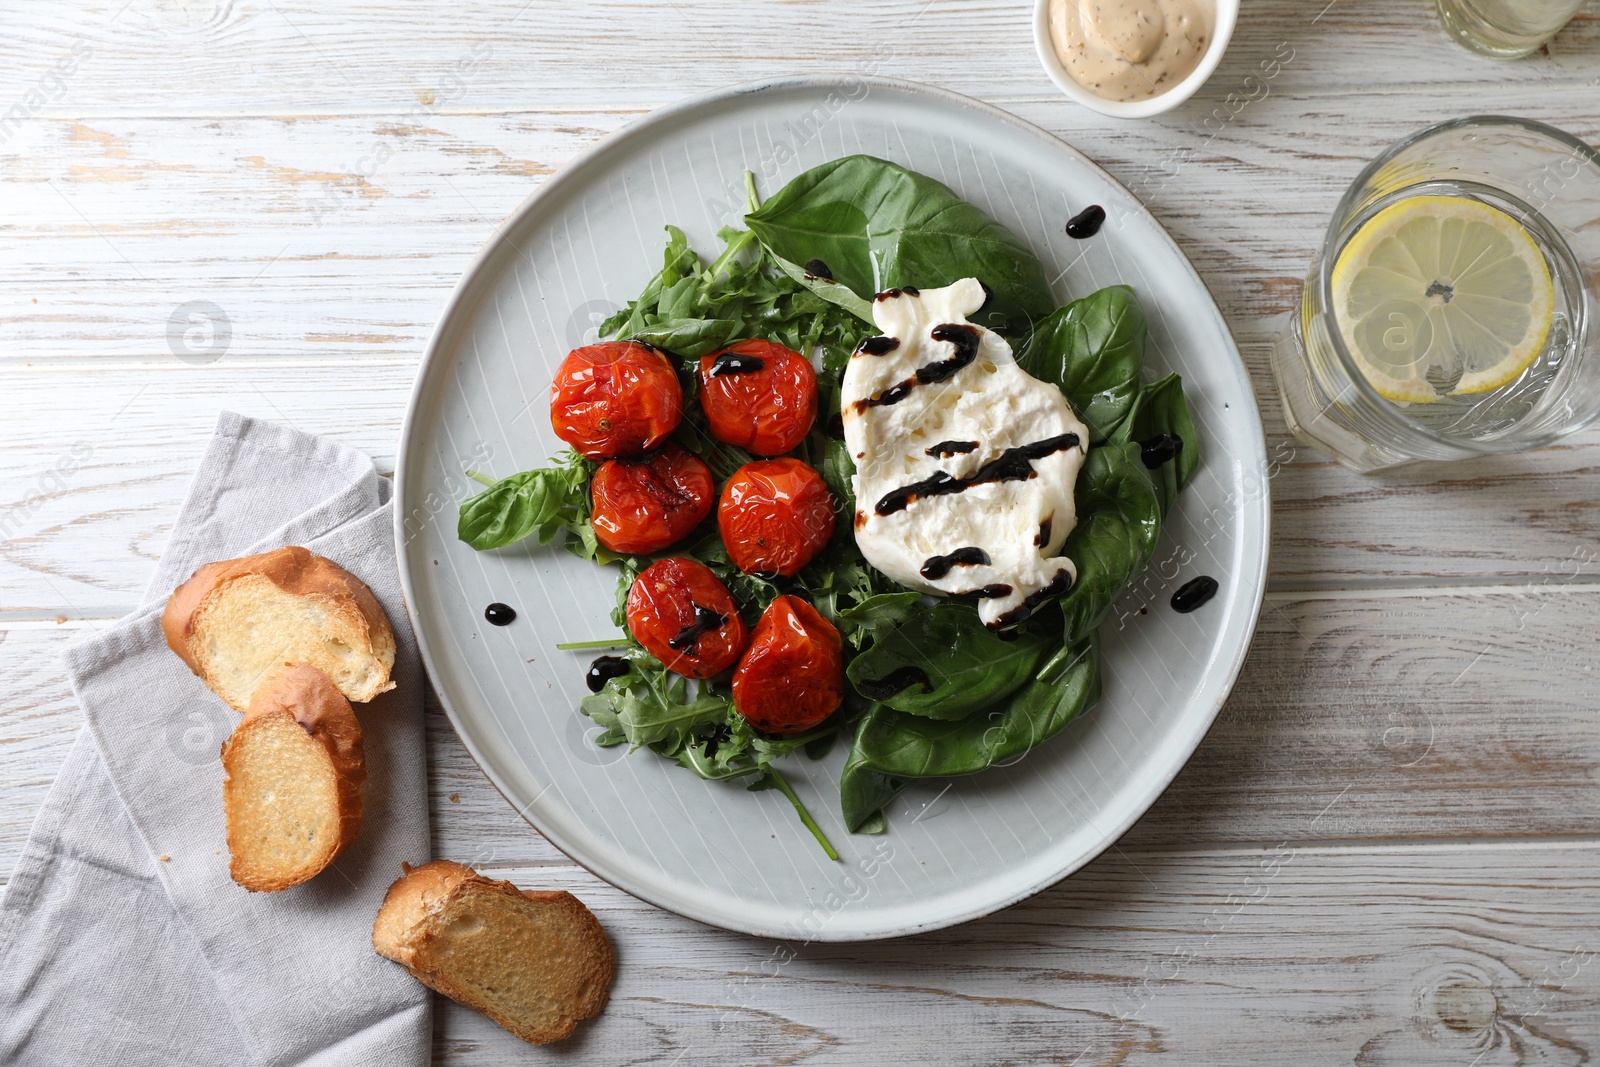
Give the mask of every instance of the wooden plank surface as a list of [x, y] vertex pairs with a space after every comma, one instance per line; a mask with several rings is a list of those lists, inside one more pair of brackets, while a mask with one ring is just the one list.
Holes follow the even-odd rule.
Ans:
[[[1600, 819], [1600, 720], [1593, 714], [1593, 632], [1600, 627], [1600, 589], [1566, 582], [1560, 574], [1518, 590], [1430, 596], [1370, 594], [1322, 599], [1270, 600], [1237, 688], [1203, 745], [1160, 801], [1123, 839], [1122, 848], [1182, 849], [1195, 842], [1232, 845], [1465, 838], [1536, 840], [1588, 836]], [[0, 871], [15, 863], [31, 819], [81, 719], [56, 662], [61, 649], [96, 623], [25, 623], [0, 632], [0, 784]], [[566, 862], [493, 789], [464, 750], [435, 699], [428, 700], [428, 741], [436, 852], [479, 865], [510, 866]], [[984, 788], [978, 779], [959, 784], [938, 803], [959, 803], [963, 791]], [[1109, 699], [1114, 699], [1116, 663], [1107, 662]]]
[[[1590, 11], [1528, 62], [1498, 65], [1453, 47], [1426, 2], [1248, 0], [1228, 56], [1196, 101], [1154, 121], [1117, 123], [1066, 104], [1037, 66], [1022, 0], [889, 0], [873, 6], [757, 0], [748, 3], [504, 0], [343, 8], [297, 0], [252, 4], [111, 0], [83, 9], [35, 4], [11, 19], [0, 45], [0, 116], [17, 104], [29, 117], [0, 129], [0, 876], [3, 880], [81, 719], [57, 661], [62, 646], [136, 605], [220, 407], [275, 419], [361, 447], [387, 471], [418, 358], [447, 292], [500, 219], [575, 153], [659, 105], [732, 82], [830, 70], [926, 80], [988, 99], [1070, 140], [1143, 198], [1198, 267], [1237, 336], [1257, 392], [1273, 464], [1273, 591], [1238, 688], [1196, 756], [1150, 813], [1103, 857], [1060, 886], [992, 918], [951, 931], [871, 947], [778, 945], [703, 928], [641, 904], [576, 869], [518, 818], [476, 769], [436, 704], [428, 703], [429, 786], [436, 851], [539, 888], [572, 888], [598, 911], [622, 960], [610, 1009], [566, 1046], [531, 1051], [476, 1015], [441, 1002], [434, 1046], [438, 1063], [1152, 1063], [1569, 1064], [1593, 1059], [1600, 1015], [1597, 809], [1600, 751], [1592, 636], [1600, 622], [1599, 429], [1534, 454], [1359, 478], [1291, 441], [1266, 360], [1336, 199], [1368, 158], [1426, 122], [1473, 113], [1521, 114], [1600, 138], [1600, 17]], [[222, 310], [229, 339], [215, 361], [181, 361], [169, 333], [175, 311], [198, 300]]]
[[[871, 5], [744, 0], [735, 21], [717, 0], [675, 0], [667, 5], [627, 0], [503, 0], [342, 10], [308, 0], [280, 0], [264, 5], [102, 0], [86, 10], [61, 8], [30, 13], [0, 44], [0, 97], [23, 95], [76, 46], [89, 49], [57, 92], [45, 86], [45, 114], [269, 115], [594, 106], [654, 107], [685, 95], [743, 81], [842, 69], [925, 80], [986, 98], [1059, 97], [1032, 53], [1030, 3], [1010, 0], [887, 0]], [[1445, 83], [1491, 91], [1513, 84], [1571, 87], [1593, 84], [1592, 56], [1600, 34], [1594, 15], [1581, 16], [1541, 57], [1515, 66], [1498, 65], [1457, 49], [1442, 32], [1430, 4], [1337, 0], [1247, 2], [1232, 43], [1206, 93], [1224, 94], [1253, 70], [1253, 57], [1287, 43], [1305, 58], [1294, 74], [1294, 87], [1330, 96]], [[1179, 113], [1155, 124], [1179, 128], [1189, 116]]]

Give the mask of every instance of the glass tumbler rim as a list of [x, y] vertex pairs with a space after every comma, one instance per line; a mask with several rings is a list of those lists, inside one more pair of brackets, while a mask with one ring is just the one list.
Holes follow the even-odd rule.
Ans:
[[[1555, 142], [1586, 162], [1600, 180], [1600, 153], [1587, 143], [1562, 130], [1537, 120], [1485, 113], [1438, 122], [1400, 138], [1369, 162], [1346, 188], [1329, 223], [1318, 259], [1317, 280], [1321, 307], [1320, 314], [1327, 317], [1326, 338], [1351, 385], [1362, 395], [1368, 409], [1399, 435], [1421, 439], [1442, 449], [1488, 456], [1508, 450], [1494, 447], [1494, 441], [1483, 442], [1449, 437], [1415, 421], [1403, 418], [1369, 381], [1348, 350], [1336, 318], [1333, 299], [1333, 271], [1338, 239], [1345, 231], [1373, 177], [1400, 154], [1424, 142], [1450, 132], [1470, 128], [1516, 128]], [[1553, 431], [1536, 440], [1518, 442], [1515, 452], [1551, 444], [1569, 431]]]

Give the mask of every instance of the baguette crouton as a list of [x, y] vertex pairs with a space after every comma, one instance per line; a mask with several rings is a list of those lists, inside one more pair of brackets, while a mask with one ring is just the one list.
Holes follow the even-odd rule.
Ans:
[[462, 864], [438, 860], [408, 871], [391, 886], [374, 924], [373, 943], [378, 953], [403, 965], [419, 981], [438, 992], [480, 1012], [525, 1041], [538, 1045], [568, 1037], [579, 1021], [598, 1015], [605, 1005], [613, 970], [613, 950], [594, 914], [568, 892], [519, 891], [511, 882], [488, 880]]
[[287, 663], [301, 663], [320, 670], [350, 701], [365, 702], [394, 687], [390, 677], [397, 649], [389, 620], [367, 586], [336, 564], [301, 547], [291, 546], [263, 554], [204, 565], [171, 595], [161, 620], [167, 643], [208, 686], [238, 711], [247, 707], [256, 688], [268, 674]]
[[361, 727], [349, 703], [320, 671], [300, 664], [278, 668], [257, 690], [238, 726], [221, 748], [224, 777], [223, 802], [231, 877], [250, 891], [278, 891], [307, 881], [329, 865], [358, 835], [363, 811], [362, 786], [366, 778]]

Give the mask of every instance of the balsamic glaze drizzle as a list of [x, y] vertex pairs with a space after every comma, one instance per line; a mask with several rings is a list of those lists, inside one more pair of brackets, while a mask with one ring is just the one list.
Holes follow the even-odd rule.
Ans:
[[1041, 548], [1049, 542], [1052, 531], [1053, 523], [1053, 515], [1042, 520], [1040, 524], [1038, 532], [1034, 539], [1034, 545]]
[[1173, 594], [1169, 604], [1175, 611], [1186, 614], [1194, 611], [1210, 600], [1218, 592], [1219, 586], [1217, 580], [1209, 576], [1200, 576], [1186, 583]]
[[745, 374], [758, 372], [765, 367], [765, 362], [761, 357], [729, 351], [723, 351], [715, 357], [709, 371], [709, 377], [716, 377], [728, 374]]
[[727, 621], [726, 616], [703, 606], [695, 605], [695, 621], [687, 626], [675, 637], [668, 641], [668, 647], [675, 651], [688, 651], [693, 655], [695, 645], [700, 637], [719, 628]]
[[875, 396], [856, 400], [852, 406], [854, 411], [859, 414], [868, 409], [879, 406], [891, 406], [900, 402], [909, 396], [916, 383], [912, 378], [896, 384]]
[[500, 602], [494, 602], [487, 606], [484, 612], [484, 618], [494, 626], [507, 626], [516, 619], [517, 615], [516, 611], [508, 605]]
[[866, 338], [858, 347], [857, 352], [863, 354], [874, 356], [880, 356], [885, 355], [897, 349], [900, 344], [900, 339], [888, 336], [879, 335]]
[[1141, 459], [1147, 469], [1154, 470], [1181, 453], [1183, 446], [1183, 439], [1176, 435], [1163, 433], [1148, 439], [1140, 443]]
[[804, 264], [805, 272], [815, 278], [820, 278], [830, 281], [834, 280], [833, 274], [828, 266], [823, 260], [813, 258]]
[[599, 692], [609, 679], [628, 674], [631, 668], [628, 661], [622, 657], [607, 655], [602, 655], [593, 661], [586, 672], [585, 681], [590, 692]]
[[976, 450], [980, 446], [978, 441], [945, 440], [925, 449], [925, 454], [931, 457], [942, 458], [958, 454], [965, 454]]
[[1075, 239], [1086, 239], [1098, 233], [1106, 218], [1106, 211], [1100, 205], [1091, 205], [1068, 221], [1065, 228], [1067, 235]]
[[1065, 594], [1071, 589], [1073, 582], [1072, 574], [1064, 569], [1059, 571], [1050, 584], [1026, 596], [1020, 605], [1004, 613], [989, 625], [990, 629], [998, 630], [1012, 627], [1024, 621], [1042, 604], [1051, 599]]
[[861, 695], [871, 700], [885, 700], [914, 685], [921, 685], [925, 691], [932, 692], [933, 684], [924, 670], [914, 666], [905, 666], [896, 669], [881, 679], [864, 679], [856, 683], [856, 688]]
[[991, 561], [987, 553], [979, 546], [957, 548], [948, 554], [931, 556], [922, 565], [919, 572], [924, 579], [936, 581], [946, 577], [954, 566], [988, 565]]
[[1011, 596], [1014, 590], [1011, 585], [1003, 583], [993, 583], [976, 589], [954, 595], [973, 597], [979, 599], [1000, 599]]
[[1067, 433], [1039, 441], [1009, 448], [966, 478], [956, 478], [943, 471], [937, 471], [926, 479], [890, 491], [876, 503], [875, 512], [884, 516], [900, 511], [919, 498], [956, 494], [976, 485], [1013, 480], [1027, 480], [1037, 475], [1031, 462], [1079, 445], [1079, 438], [1075, 434]]
[[917, 370], [916, 379], [919, 384], [929, 384], [946, 381], [975, 360], [979, 347], [980, 340], [977, 328], [964, 324], [941, 324], [933, 328], [931, 334], [932, 340], [951, 343], [955, 348], [955, 353], [950, 358], [925, 365]]
[[914, 297], [920, 296], [920, 291], [911, 285], [887, 289], [874, 295], [874, 301], [881, 301], [896, 298], [902, 295]]

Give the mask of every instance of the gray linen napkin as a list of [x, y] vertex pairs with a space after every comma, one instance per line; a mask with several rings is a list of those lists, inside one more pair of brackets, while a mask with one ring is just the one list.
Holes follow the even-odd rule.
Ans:
[[[364, 455], [326, 439], [223, 412], [141, 610], [68, 649], [65, 663], [87, 720], [40, 812], [0, 906], [0, 1064], [85, 1067], [187, 1064], [371, 1064], [418, 1067], [429, 1060], [430, 1010], [427, 991], [370, 948], [370, 924], [401, 863], [429, 859], [422, 701], [424, 680], [400, 591], [394, 554], [389, 484]], [[367, 772], [363, 829], [352, 847], [312, 882], [278, 893], [249, 893], [231, 882], [223, 833], [219, 747], [239, 718], [165, 647], [158, 616], [170, 591], [201, 564], [287, 545], [300, 543], [344, 566], [371, 587], [393, 624], [398, 646], [394, 691], [356, 709], [363, 726]]]

